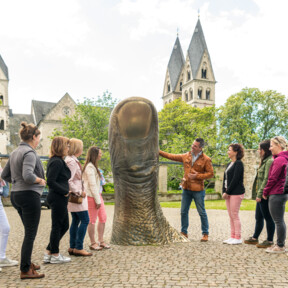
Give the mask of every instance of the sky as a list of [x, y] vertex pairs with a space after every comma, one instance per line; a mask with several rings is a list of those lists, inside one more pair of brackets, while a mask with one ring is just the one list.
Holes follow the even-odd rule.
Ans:
[[228, 97], [246, 87], [264, 90], [274, 90], [288, 96], [288, 46], [287, 35], [288, 19], [287, 15], [288, 0], [213, 0], [209, 1], [191, 0], [27, 0], [0, 0], [0, 54], [9, 68], [9, 106], [13, 109], [13, 113], [30, 113], [32, 100], [58, 102], [67, 91], [75, 101], [83, 101], [84, 97], [93, 98], [108, 90], [112, 96], [121, 100], [134, 95], [151, 99], [159, 112], [163, 107], [162, 96], [166, 70], [178, 30], [180, 41], [185, 58], [198, 18], [198, 8], [201, 22], [211, 59], [216, 80], [216, 106], [223, 105]]

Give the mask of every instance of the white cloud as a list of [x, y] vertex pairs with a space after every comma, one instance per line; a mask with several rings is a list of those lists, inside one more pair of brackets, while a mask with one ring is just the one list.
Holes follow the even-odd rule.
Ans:
[[0, 1], [1, 9], [1, 23], [5, 23], [5, 29], [0, 29], [0, 37], [6, 37], [11, 39], [18, 40], [21, 45], [25, 46], [33, 51], [37, 50], [49, 55], [66, 56], [70, 55], [68, 50], [73, 46], [80, 46], [89, 31], [89, 27], [85, 20], [81, 15], [81, 7], [77, 0], [52, 0], [46, 1], [32, 0], [4, 1]]

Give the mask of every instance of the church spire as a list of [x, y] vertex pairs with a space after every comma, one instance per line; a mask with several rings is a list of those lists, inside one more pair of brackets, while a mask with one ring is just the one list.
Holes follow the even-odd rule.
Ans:
[[8, 68], [5, 63], [0, 54], [0, 68], [3, 72], [7, 80], [9, 80]]
[[208, 55], [209, 60], [211, 63], [210, 57], [206, 43], [204, 35], [200, 21], [200, 19], [198, 19], [192, 38], [188, 49], [188, 54], [189, 56], [192, 73], [193, 78], [195, 79], [198, 71], [200, 67], [201, 61], [204, 53], [205, 51]]
[[170, 78], [172, 91], [175, 91], [176, 89], [177, 83], [185, 61], [182, 49], [178, 35], [178, 28], [177, 31], [177, 35], [176, 39], [170, 58], [168, 65], [168, 70]]

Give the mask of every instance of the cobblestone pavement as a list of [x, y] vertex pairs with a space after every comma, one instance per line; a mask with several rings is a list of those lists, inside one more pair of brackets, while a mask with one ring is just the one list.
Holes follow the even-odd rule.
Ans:
[[[4, 267], [0, 273], [0, 287], [83, 287], [223, 287], [288, 287], [288, 258], [286, 254], [277, 255], [265, 253], [264, 249], [259, 249], [252, 245], [226, 245], [222, 244], [223, 239], [229, 238], [229, 225], [227, 211], [207, 210], [210, 226], [210, 237], [207, 243], [200, 243], [201, 233], [200, 220], [196, 210], [190, 210], [189, 243], [182, 243], [163, 246], [148, 246], [136, 247], [114, 246], [109, 250], [94, 252], [93, 256], [85, 258], [72, 256], [72, 262], [67, 264], [41, 264], [41, 272], [45, 273], [45, 278], [37, 280], [19, 280], [19, 267]], [[13, 207], [5, 207], [11, 227], [7, 252], [9, 258], [18, 259], [23, 236], [23, 228], [19, 217]], [[40, 264], [42, 260], [44, 249], [47, 244], [50, 227], [50, 211], [43, 207], [41, 221], [35, 243], [33, 257], [34, 262]], [[254, 211], [239, 211], [242, 222], [243, 239], [251, 235], [254, 225]], [[180, 229], [180, 209], [164, 208], [163, 212], [171, 224], [176, 228]], [[106, 206], [108, 218], [105, 234], [105, 239], [109, 241], [111, 233], [114, 206]], [[67, 256], [68, 240], [68, 232], [61, 242], [61, 252]], [[88, 235], [85, 239], [85, 249], [89, 246]], [[267, 232], [263, 231], [260, 240], [264, 240]]]

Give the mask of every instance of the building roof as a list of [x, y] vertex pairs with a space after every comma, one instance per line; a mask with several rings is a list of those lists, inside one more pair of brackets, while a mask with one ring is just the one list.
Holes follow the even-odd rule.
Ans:
[[188, 54], [189, 56], [192, 73], [193, 78], [195, 79], [200, 66], [203, 55], [205, 51], [207, 52], [210, 63], [212, 63], [210, 57], [206, 43], [204, 35], [200, 21], [200, 19], [198, 19], [192, 38], [188, 49]]
[[8, 81], [9, 79], [8, 68], [5, 63], [0, 54], [0, 68], [3, 72], [4, 74], [7, 79]]
[[12, 146], [11, 149], [13, 149], [18, 146], [18, 145], [20, 142], [19, 131], [21, 127], [20, 128], [20, 123], [23, 121], [27, 122], [28, 124], [30, 123], [34, 123], [33, 116], [30, 114], [12, 114], [12, 110], [10, 108], [9, 110], [10, 114], [9, 121], [10, 141]]
[[185, 61], [182, 49], [178, 36], [177, 37], [172, 51], [168, 65], [168, 70], [170, 78], [171, 83], [171, 90], [175, 92], [176, 88], [182, 68], [185, 62]]
[[49, 112], [57, 103], [47, 102], [42, 101], [32, 100], [32, 110], [35, 111], [31, 113], [35, 115], [35, 124], [38, 125], [39, 123]]

